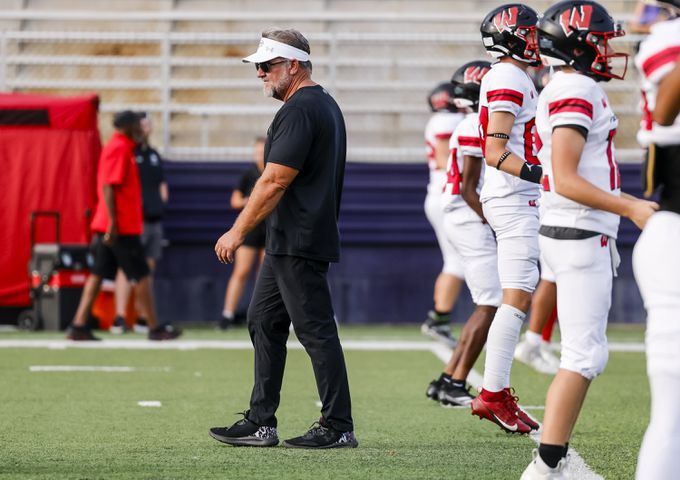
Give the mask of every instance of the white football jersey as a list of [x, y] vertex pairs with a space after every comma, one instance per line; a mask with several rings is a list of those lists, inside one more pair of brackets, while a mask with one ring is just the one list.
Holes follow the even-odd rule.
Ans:
[[597, 82], [587, 76], [576, 73], [557, 72], [540, 95], [536, 117], [536, 126], [538, 155], [544, 171], [541, 225], [576, 228], [601, 233], [616, 239], [620, 219], [618, 215], [582, 205], [554, 192], [552, 146], [552, 131], [559, 126], [576, 126], [584, 128], [587, 132], [587, 139], [576, 172], [589, 182], [602, 190], [615, 195], [620, 195], [620, 173], [615, 158], [614, 138], [618, 124], [618, 120], [611, 108], [606, 94]]
[[652, 121], [651, 114], [654, 110], [659, 83], [675, 66], [680, 57], [680, 18], [676, 19], [662, 22], [652, 25], [650, 35], [641, 43], [639, 52], [635, 59], [636, 65], [642, 76], [642, 100], [643, 116], [638, 134], [638, 142], [644, 146], [654, 143], [660, 146], [675, 145], [680, 144], [680, 115], [671, 126], [659, 126]]
[[[445, 205], [445, 212], [464, 207], [469, 208], [461, 194], [462, 182], [462, 176], [464, 165], [464, 156], [469, 156], [482, 158], [481, 143], [479, 136], [479, 122], [477, 113], [470, 113], [460, 122], [454, 131], [450, 139], [449, 146], [449, 154], [446, 171], [446, 184], [444, 189]], [[484, 172], [482, 171], [477, 189], [479, 192], [483, 183], [483, 178]], [[480, 160], [483, 166], [483, 160]]]
[[435, 112], [430, 118], [426, 126], [425, 133], [425, 138], [426, 152], [430, 173], [430, 177], [428, 187], [428, 193], [434, 193], [441, 194], [446, 180], [445, 170], [437, 168], [437, 164], [435, 156], [435, 147], [438, 140], [449, 140], [458, 123], [463, 119], [464, 115], [460, 113], [440, 112]]
[[[513, 64], [504, 62], [492, 65], [491, 69], [483, 78], [481, 84], [479, 107], [480, 136], [483, 150], [487, 133], [497, 133], [487, 131], [489, 116], [494, 112], [508, 112], [516, 116], [507, 145], [508, 150], [531, 164], [538, 164], [533, 139], [536, 107], [538, 95], [533, 83], [527, 73]], [[494, 168], [487, 168], [485, 172], [484, 183], [481, 193], [481, 202], [494, 198], [516, 197], [517, 204], [526, 204], [526, 200], [536, 200], [539, 196], [539, 186]]]

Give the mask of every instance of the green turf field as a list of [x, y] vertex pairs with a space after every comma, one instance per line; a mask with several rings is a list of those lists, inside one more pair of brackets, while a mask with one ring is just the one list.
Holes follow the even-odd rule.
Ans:
[[[529, 460], [534, 443], [530, 438], [504, 434], [494, 425], [471, 416], [468, 410], [444, 409], [424, 397], [425, 386], [441, 371], [442, 362], [430, 351], [346, 351], [359, 449], [352, 450], [316, 451], [228, 447], [213, 440], [207, 434], [208, 427], [228, 425], [239, 418], [232, 414], [247, 407], [252, 379], [252, 352], [248, 350], [113, 350], [0, 348], [0, 400], [3, 410], [0, 420], [0, 478], [89, 479], [164, 478], [295, 479], [495, 479], [518, 478]], [[610, 479], [633, 478], [637, 452], [649, 415], [644, 353], [612, 353], [606, 372], [594, 382], [571, 444], [595, 472]], [[310, 364], [304, 351], [290, 350], [279, 416], [279, 437], [301, 435], [318, 416], [317, 397]], [[549, 378], [517, 363], [513, 370], [513, 382], [523, 405], [542, 405]], [[424, 341], [415, 327], [354, 327], [341, 329], [343, 339], [379, 339]], [[136, 368], [131, 372], [29, 372], [31, 365], [127, 366]], [[245, 331], [217, 332], [199, 330], [187, 332], [186, 339], [230, 340], [247, 338]], [[612, 327], [610, 340], [640, 342], [643, 336], [641, 327]], [[0, 340], [47, 339], [62, 338], [49, 333], [33, 334], [0, 332]], [[138, 401], [162, 401], [161, 408], [140, 408]], [[541, 409], [531, 412], [541, 419]]]

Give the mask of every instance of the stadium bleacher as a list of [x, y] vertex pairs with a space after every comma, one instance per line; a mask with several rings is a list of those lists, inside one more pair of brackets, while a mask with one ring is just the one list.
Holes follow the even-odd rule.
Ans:
[[[484, 55], [478, 35], [479, 18], [499, 2], [368, 0], [308, 0], [280, 2], [265, 0], [256, 2], [187, 0], [92, 2], [82, 0], [0, 1], [0, 90], [65, 94], [95, 91], [101, 95], [101, 129], [104, 139], [110, 134], [110, 113], [128, 107], [152, 111], [158, 127], [155, 142], [169, 159], [197, 159], [241, 160], [249, 153], [252, 134], [265, 130], [277, 106], [259, 95], [260, 85], [252, 71], [239, 60], [252, 49], [262, 29], [272, 25], [294, 25], [310, 37], [316, 79], [332, 91], [343, 108], [348, 122], [351, 161], [422, 162], [422, 129], [428, 116], [424, 95], [438, 82], [447, 80], [458, 65]], [[638, 161], [634, 132], [638, 125], [636, 73], [630, 68], [628, 80], [607, 87], [622, 124], [618, 144], [620, 161]], [[626, 20], [631, 16], [633, 0], [603, 2], [618, 19]], [[630, 51], [639, 38], [630, 34], [618, 44]], [[551, 2], [535, 1], [530, 4], [540, 10]]]

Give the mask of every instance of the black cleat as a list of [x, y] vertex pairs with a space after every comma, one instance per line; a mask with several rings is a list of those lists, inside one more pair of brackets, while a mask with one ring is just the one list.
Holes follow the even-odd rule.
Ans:
[[101, 339], [93, 335], [93, 334], [90, 328], [86, 326], [71, 326], [68, 333], [66, 338], [70, 340], [77, 341], [100, 341]]
[[125, 322], [124, 316], [117, 315], [109, 329], [109, 332], [113, 334], [120, 334], [127, 333], [129, 330]]
[[211, 437], [221, 442], [235, 446], [243, 446], [266, 447], [276, 446], [279, 442], [276, 427], [260, 426], [254, 423], [247, 418], [249, 410], [242, 413], [244, 418], [238, 421], [229, 427], [213, 427], [208, 431]]
[[182, 330], [174, 327], [169, 324], [165, 324], [149, 330], [148, 335], [148, 340], [156, 341], [171, 340], [175, 339], [182, 335]]
[[433, 311], [429, 311], [426, 320], [421, 326], [421, 331], [423, 334], [443, 343], [451, 349], [455, 349], [457, 345], [457, 339], [451, 335], [450, 319], [450, 315], [440, 315]]
[[444, 382], [443, 381], [438, 393], [438, 399], [443, 406], [460, 406], [465, 407], [470, 406], [474, 397], [470, 392], [468, 387], [457, 386], [449, 382]]
[[432, 381], [429, 384], [426, 391], [426, 396], [431, 399], [435, 401], [439, 401], [439, 392], [442, 386], [442, 381], [441, 376], [440, 378]]
[[353, 431], [341, 432], [323, 424], [324, 420], [323, 417], [320, 421], [313, 424], [308, 432], [301, 436], [285, 440], [283, 446], [291, 448], [323, 449], [338, 448], [357, 448], [358, 442]]

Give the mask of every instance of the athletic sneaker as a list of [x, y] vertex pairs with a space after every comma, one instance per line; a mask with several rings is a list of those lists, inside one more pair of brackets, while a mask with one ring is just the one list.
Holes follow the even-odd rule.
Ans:
[[175, 327], [169, 324], [164, 324], [148, 331], [148, 339], [155, 341], [170, 340], [175, 339], [182, 335], [182, 330]]
[[472, 415], [476, 415], [481, 419], [487, 419], [495, 423], [508, 433], [516, 433], [527, 434], [531, 432], [531, 427], [523, 422], [518, 416], [516, 400], [509, 392], [509, 388], [499, 392], [498, 399], [494, 401], [488, 401], [483, 398], [484, 393], [489, 393], [482, 389], [479, 395], [472, 400], [471, 405]]
[[547, 465], [540, 456], [537, 448], [532, 451], [533, 459], [522, 474], [520, 480], [567, 480], [566, 470], [567, 458], [561, 458], [556, 467], [552, 468]]
[[470, 386], [457, 386], [452, 383], [442, 382], [442, 384], [438, 394], [438, 398], [441, 404], [445, 406], [469, 406], [475, 397], [469, 391]]
[[457, 339], [451, 335], [450, 316], [448, 315], [440, 315], [433, 311], [429, 311], [426, 319], [421, 327], [421, 332], [426, 335], [434, 339], [443, 343], [452, 349], [455, 349], [457, 345]]
[[260, 426], [251, 421], [247, 418], [249, 411], [240, 413], [244, 417], [229, 427], [214, 427], [209, 430], [210, 436], [219, 441], [228, 444], [236, 446], [245, 446], [268, 447], [277, 445], [279, 441], [276, 427]]
[[75, 341], [100, 341], [101, 339], [93, 335], [91, 329], [87, 326], [71, 326], [67, 334], [67, 339]]
[[283, 446], [291, 448], [323, 449], [338, 448], [357, 448], [358, 442], [353, 431], [340, 432], [325, 424], [323, 417], [317, 422], [315, 422], [305, 434], [301, 436], [285, 440]]
[[[553, 356], [550, 352], [545, 352], [546, 356], [542, 351], [541, 345], [531, 345], [526, 339], [517, 344], [514, 354], [514, 358], [523, 363], [531, 367], [535, 370], [541, 373], [555, 375], [559, 368], [559, 360]], [[551, 356], [555, 361], [550, 361], [546, 355]]]
[[129, 330], [126, 325], [124, 317], [117, 315], [109, 329], [110, 334], [121, 334], [125, 333]]
[[139, 317], [133, 326], [133, 330], [135, 333], [148, 334], [149, 330], [148, 324], [146, 319]]
[[435, 401], [439, 401], [439, 392], [441, 388], [443, 382], [441, 378], [440, 379], [436, 379], [430, 382], [427, 388], [426, 392], [426, 396], [431, 399]]

